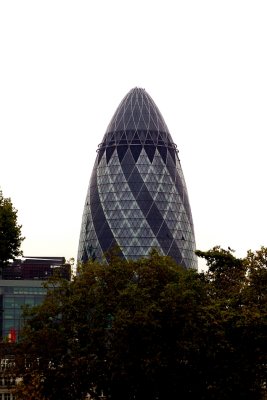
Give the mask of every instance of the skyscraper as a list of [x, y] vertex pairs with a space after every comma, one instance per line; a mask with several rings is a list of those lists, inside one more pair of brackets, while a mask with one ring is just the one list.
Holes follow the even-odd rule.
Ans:
[[78, 255], [78, 261], [85, 261], [91, 257], [100, 259], [104, 257], [106, 252], [117, 244], [120, 248], [122, 257], [126, 259], [134, 259], [148, 255], [152, 248], [156, 249], [162, 254], [171, 256], [180, 264], [187, 268], [197, 268], [193, 222], [186, 186], [178, 155], [177, 147], [173, 142], [166, 124], [159, 110], [154, 102], [144, 89], [133, 88], [124, 98], [118, 107], [97, 150], [97, 155], [90, 181], [85, 203], [80, 236]]

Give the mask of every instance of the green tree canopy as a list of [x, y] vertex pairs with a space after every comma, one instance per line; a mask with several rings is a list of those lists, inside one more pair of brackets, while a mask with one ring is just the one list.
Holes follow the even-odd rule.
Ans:
[[[263, 304], [263, 297], [259, 298], [257, 278], [263, 265], [251, 255], [244, 260], [237, 259], [231, 251], [215, 248], [198, 254], [209, 262], [209, 270], [207, 274], [185, 269], [179, 266], [171, 259], [152, 252], [149, 258], [126, 262], [112, 255], [109, 264], [90, 262], [80, 267], [77, 275], [72, 282], [62, 281], [49, 282], [53, 286], [43, 304], [34, 309], [28, 310], [27, 321], [17, 348], [17, 368], [24, 380], [17, 389], [17, 395], [21, 400], [26, 399], [25, 390], [36, 382], [41, 398], [52, 400], [62, 398], [69, 400], [82, 400], [88, 392], [94, 400], [103, 393], [108, 399], [164, 400], [170, 398], [214, 400], [247, 399], [260, 399], [266, 371], [266, 324], [266, 308]], [[261, 264], [254, 268], [253, 262]]]
[[5, 198], [1, 190], [0, 191], [0, 268], [4, 267], [10, 259], [13, 259], [18, 256], [22, 254], [20, 248], [21, 244], [24, 239], [21, 235], [21, 225], [18, 225], [17, 216], [17, 210], [14, 208], [10, 198]]

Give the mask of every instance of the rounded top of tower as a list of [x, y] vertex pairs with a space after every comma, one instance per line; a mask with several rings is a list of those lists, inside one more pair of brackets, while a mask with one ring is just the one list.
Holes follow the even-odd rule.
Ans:
[[155, 131], [169, 133], [167, 126], [158, 108], [153, 100], [146, 91], [142, 88], [135, 87], [128, 92], [119, 105], [106, 131], [106, 134], [113, 132], [135, 130]]

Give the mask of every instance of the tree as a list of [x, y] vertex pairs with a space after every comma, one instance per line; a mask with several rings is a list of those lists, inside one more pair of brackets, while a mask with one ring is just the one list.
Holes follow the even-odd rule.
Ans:
[[[247, 343], [247, 351], [250, 351], [251, 357], [256, 360], [257, 366], [257, 379], [261, 384], [263, 386], [267, 387], [267, 247], [261, 247], [261, 249], [255, 252], [249, 250], [244, 261], [247, 268], [247, 281], [248, 283], [244, 289], [244, 310], [246, 310], [247, 323], [246, 327]], [[250, 335], [253, 336], [253, 342], [251, 339]]]
[[1, 189], [0, 192], [0, 270], [7, 265], [9, 260], [22, 255], [22, 251], [20, 249], [21, 244], [24, 239], [21, 235], [21, 230], [22, 226], [18, 225], [17, 216], [17, 210], [14, 208], [10, 198], [4, 198]]
[[206, 275], [210, 294], [220, 311], [223, 320], [224, 344], [222, 348], [221, 366], [217, 364], [219, 375], [215, 379], [222, 384], [221, 393], [229, 392], [230, 398], [245, 398], [254, 399], [261, 398], [263, 389], [266, 388], [267, 378], [267, 261], [267, 248], [262, 247], [259, 251], [253, 252], [249, 250], [246, 257], [242, 259], [236, 258], [232, 249], [226, 250], [216, 247], [206, 252], [197, 251], [197, 255], [206, 259], [209, 269]]
[[15, 387], [16, 388], [11, 391], [16, 397], [17, 398], [21, 399], [34, 400], [46, 400], [46, 399], [42, 394], [43, 387], [42, 384], [42, 378], [40, 375], [33, 373], [35, 372], [31, 372], [27, 375], [25, 374], [23, 380], [19, 378], [17, 379], [17, 383]]
[[[77, 275], [71, 283], [63, 280], [50, 282], [50, 290], [43, 304], [27, 311], [27, 319], [16, 354], [16, 365], [26, 387], [36, 383], [41, 397], [51, 400], [62, 398], [69, 400], [83, 400], [88, 392], [93, 399], [98, 399], [102, 392], [108, 399], [125, 400], [161, 400], [169, 398], [203, 399], [207, 400], [260, 399], [263, 380], [263, 371], [260, 365], [265, 359], [253, 355], [254, 345], [248, 346], [248, 341], [253, 342], [255, 332], [252, 318], [246, 315], [253, 311], [247, 292], [248, 280], [244, 263], [234, 257], [232, 253], [217, 248], [201, 255], [212, 259], [212, 270], [205, 274], [182, 268], [169, 258], [160, 256], [153, 251], [149, 258], [126, 262], [112, 254], [107, 265], [91, 261], [79, 268]], [[262, 322], [256, 346], [263, 346], [264, 325], [262, 314], [256, 323]], [[223, 271], [227, 284], [233, 283], [228, 293], [218, 280]], [[24, 392], [24, 396], [19, 396], [20, 400], [28, 399]]]

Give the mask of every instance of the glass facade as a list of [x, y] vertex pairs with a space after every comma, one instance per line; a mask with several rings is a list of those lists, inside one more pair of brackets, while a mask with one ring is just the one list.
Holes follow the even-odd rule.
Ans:
[[121, 102], [108, 127], [102, 142], [99, 147], [86, 198], [81, 229], [78, 254], [78, 261], [85, 261], [90, 258], [105, 259], [105, 253], [116, 245], [120, 248], [122, 257], [126, 259], [134, 259], [149, 255], [150, 250], [155, 248], [162, 254], [171, 256], [180, 264], [187, 268], [198, 268], [195, 253], [195, 243], [193, 223], [186, 186], [176, 146], [173, 141], [163, 118], [154, 102], [144, 89], [135, 88], [130, 91]]
[[2, 276], [0, 280], [0, 337], [4, 340], [10, 342], [16, 342], [21, 328], [23, 324], [22, 311], [25, 305], [30, 307], [38, 305], [43, 301], [47, 291], [43, 286], [43, 282], [55, 275], [59, 276], [70, 281], [71, 277], [71, 265], [65, 262], [65, 257], [27, 257], [20, 259], [16, 259], [3, 269]]
[[12, 342], [17, 340], [17, 337], [23, 324], [22, 312], [23, 306], [27, 305], [31, 307], [39, 304], [43, 301], [47, 291], [42, 285], [42, 281], [28, 281], [26, 280], [22, 282], [9, 280], [0, 280], [0, 305], [2, 314], [0, 317], [0, 330], [2, 338]]

